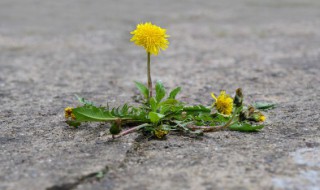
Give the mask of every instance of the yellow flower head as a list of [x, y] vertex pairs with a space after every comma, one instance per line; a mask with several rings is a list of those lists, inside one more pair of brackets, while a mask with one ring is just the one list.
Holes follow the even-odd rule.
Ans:
[[167, 135], [168, 133], [168, 131], [166, 130], [160, 129], [156, 129], [154, 132], [155, 136], [160, 139], [161, 139]]
[[67, 119], [71, 117], [73, 119], [75, 119], [75, 116], [72, 112], [73, 108], [69, 107], [65, 108], [64, 112], [65, 110], [65, 118]]
[[155, 55], [159, 55], [158, 54], [160, 50], [164, 50], [168, 48], [169, 42], [167, 39], [170, 36], [166, 34], [166, 29], [164, 29], [158, 26], [154, 25], [150, 22], [145, 22], [147, 23], [142, 23], [137, 25], [137, 28], [133, 31], [131, 33], [133, 36], [130, 41], [132, 41], [138, 46], [143, 46], [147, 52]]
[[261, 114], [259, 118], [259, 122], [264, 122], [266, 118], [265, 116]]
[[226, 94], [226, 92], [225, 91], [221, 91], [219, 96], [217, 97], [213, 94], [215, 93], [211, 93], [211, 96], [215, 99], [215, 103], [212, 105], [216, 107], [217, 111], [221, 113], [226, 115], [230, 115], [232, 113], [233, 105], [233, 99], [229, 96], [231, 95]]

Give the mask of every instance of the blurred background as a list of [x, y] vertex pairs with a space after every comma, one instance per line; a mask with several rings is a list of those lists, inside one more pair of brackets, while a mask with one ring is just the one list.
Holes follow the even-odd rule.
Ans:
[[[188, 89], [190, 85], [202, 86], [215, 90], [254, 85], [245, 80], [238, 80], [245, 66], [244, 62], [259, 71], [260, 67], [264, 70], [271, 67], [261, 66], [269, 63], [276, 59], [299, 56], [303, 54], [317, 54], [319, 41], [319, 32], [320, 2], [316, 0], [267, 0], [211, 1], [179, 0], [173, 1], [167, 0], [157, 1], [141, 0], [137, 1], [123, 0], [116, 1], [106, 0], [60, 0], [54, 1], [32, 0], [0, 0], [0, 29], [1, 75], [9, 81], [17, 79], [33, 83], [44, 82], [50, 90], [63, 90], [72, 92], [102, 90], [107, 94], [110, 89], [105, 84], [109, 82], [127, 88], [132, 86], [132, 80], [145, 81], [145, 53], [143, 49], [135, 46], [129, 41], [131, 37], [130, 33], [138, 23], [150, 21], [166, 29], [171, 38], [169, 49], [158, 56], [152, 58], [153, 64], [152, 72], [155, 80], [161, 79], [171, 87], [177, 85], [183, 85]], [[249, 79], [258, 80], [257, 72], [249, 74], [247, 70]], [[238, 82], [228, 84], [225, 79]], [[240, 69], [229, 70], [232, 65]], [[219, 72], [225, 73], [220, 77]], [[105, 83], [101, 83], [102, 78]]]
[[[283, 75], [279, 72], [270, 74], [262, 79], [256, 73], [262, 70], [268, 70], [274, 68], [267, 65], [273, 60], [318, 52], [319, 32], [320, 2], [316, 0], [267, 0], [211, 1], [180, 0], [172, 1], [167, 0], [157, 1], [141, 0], [137, 1], [123, 0], [116, 1], [106, 0], [60, 0], [54, 1], [32, 0], [0, 0], [0, 39], [2, 75], [10, 81], [19, 76], [19, 80], [35, 82], [43, 82], [48, 90], [81, 91], [107, 90], [104, 94], [109, 94], [107, 82], [126, 88], [132, 87], [132, 80], [145, 81], [145, 53], [143, 49], [135, 46], [129, 41], [131, 37], [130, 32], [135, 29], [137, 23], [150, 21], [166, 29], [171, 37], [169, 49], [158, 56], [152, 58], [153, 66], [152, 71], [154, 80], [161, 79], [171, 87], [177, 85], [182, 85], [186, 88], [195, 88], [191, 91], [197, 91], [207, 86], [206, 90], [234, 89], [239, 86], [246, 86], [255, 85], [252, 81], [259, 80], [259, 86], [271, 82], [268, 77]], [[248, 67], [256, 72], [245, 71], [245, 80], [238, 80]]]

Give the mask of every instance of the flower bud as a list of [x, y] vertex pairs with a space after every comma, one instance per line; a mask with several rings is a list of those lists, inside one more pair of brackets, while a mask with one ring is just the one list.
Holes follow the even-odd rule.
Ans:
[[112, 135], [116, 135], [120, 133], [121, 131], [121, 120], [119, 119], [115, 121], [111, 126], [109, 130]]
[[68, 107], [64, 109], [65, 113], [65, 118], [68, 119], [71, 117], [73, 119], [75, 119], [75, 117], [73, 113], [72, 112], [73, 108], [72, 107]]
[[243, 95], [242, 90], [243, 89], [239, 88], [236, 90], [236, 94], [234, 98], [234, 103], [236, 107], [238, 107], [242, 106], [243, 100]]

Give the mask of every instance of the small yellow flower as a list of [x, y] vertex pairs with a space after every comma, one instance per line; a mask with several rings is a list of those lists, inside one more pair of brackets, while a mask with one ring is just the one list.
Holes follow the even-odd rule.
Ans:
[[73, 108], [69, 107], [65, 108], [64, 112], [65, 110], [65, 118], [67, 119], [71, 117], [73, 119], [75, 119], [75, 116], [72, 112]]
[[219, 112], [226, 115], [230, 115], [232, 113], [233, 105], [233, 99], [229, 96], [231, 95], [226, 94], [226, 92], [225, 91], [221, 91], [219, 96], [217, 97], [213, 94], [215, 93], [211, 93], [211, 96], [215, 99], [215, 103], [212, 105], [215, 106], [218, 111]]
[[259, 122], [264, 122], [266, 118], [265, 116], [261, 114], [259, 118]]
[[253, 111], [255, 112], [249, 113], [249, 117], [248, 119], [252, 121], [259, 122], [263, 122], [267, 119], [266, 118], [262, 113], [258, 111]]
[[156, 129], [154, 133], [157, 138], [161, 139], [168, 134], [168, 131], [166, 130], [160, 129]]
[[167, 39], [170, 36], [166, 34], [166, 29], [164, 29], [158, 26], [154, 25], [150, 22], [145, 22], [147, 23], [142, 23], [137, 25], [137, 28], [133, 31], [131, 33], [133, 36], [130, 41], [132, 41], [138, 46], [143, 46], [147, 52], [155, 55], [159, 55], [158, 54], [160, 50], [164, 50], [168, 48], [169, 42]]

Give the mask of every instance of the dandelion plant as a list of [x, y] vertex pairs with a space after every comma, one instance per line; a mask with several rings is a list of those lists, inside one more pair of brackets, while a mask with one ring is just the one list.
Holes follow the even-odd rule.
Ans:
[[[69, 107], [65, 108], [65, 115], [66, 123], [75, 128], [85, 122], [91, 122], [110, 123], [109, 131], [113, 138], [121, 137], [129, 134], [133, 132], [140, 132], [145, 135], [161, 139], [171, 132], [175, 131], [179, 133], [199, 135], [208, 132], [214, 132], [222, 130], [233, 130], [245, 132], [249, 132], [258, 131], [264, 127], [263, 123], [267, 117], [260, 110], [274, 108], [273, 104], [259, 102], [252, 105], [243, 105], [243, 101], [244, 97], [241, 88], [237, 89], [234, 97], [228, 94], [223, 89], [217, 97], [214, 93], [210, 93], [214, 101], [209, 105], [190, 105], [186, 102], [182, 102], [176, 98], [182, 88], [177, 87], [168, 92], [161, 81], [157, 81], [153, 90], [151, 75], [151, 55], [157, 56], [161, 50], [166, 50], [169, 44], [168, 37], [166, 30], [149, 22], [137, 24], [136, 29], [130, 33], [133, 35], [130, 41], [134, 42], [137, 46], [141, 46], [145, 49], [147, 56], [147, 86], [140, 82], [135, 82], [136, 86], [144, 98], [137, 107], [126, 104], [118, 107], [101, 106], [97, 106], [92, 102], [80, 97], [77, 97], [82, 106], [74, 108]], [[155, 95], [152, 94], [154, 89]]]

